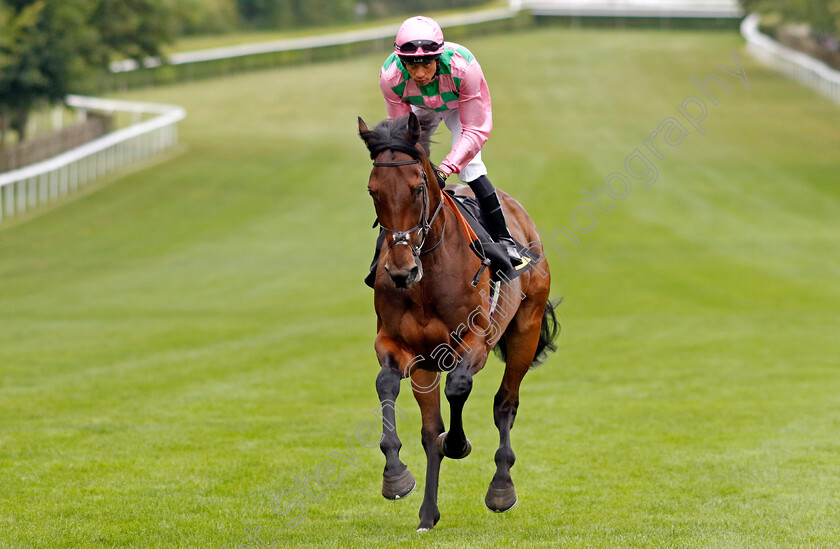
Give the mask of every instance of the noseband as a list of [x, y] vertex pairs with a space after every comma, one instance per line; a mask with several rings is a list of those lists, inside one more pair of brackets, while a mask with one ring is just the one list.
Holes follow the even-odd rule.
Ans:
[[[417, 224], [413, 227], [405, 231], [399, 231], [390, 229], [379, 223], [382, 229], [392, 236], [392, 241], [388, 248], [389, 249], [397, 245], [404, 245], [409, 246], [415, 258], [432, 251], [439, 246], [443, 239], [445, 228], [445, 217], [444, 220], [444, 231], [441, 232], [441, 236], [437, 243], [429, 249], [424, 251], [422, 249], [432, 225], [441, 210], [443, 203], [443, 199], [439, 202], [430, 219], [427, 219], [428, 201], [428, 180], [425, 170], [422, 170], [423, 185], [422, 187], [422, 197], [423, 203], [420, 218]], [[421, 164], [419, 159], [393, 162], [382, 162], [374, 161], [373, 167], [397, 167], [417, 164]], [[411, 236], [417, 232], [421, 232], [422, 236], [420, 244], [416, 247], [411, 244]]]

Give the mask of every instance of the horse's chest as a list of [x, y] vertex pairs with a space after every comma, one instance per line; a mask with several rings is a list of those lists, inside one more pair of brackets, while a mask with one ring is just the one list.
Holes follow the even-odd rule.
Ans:
[[426, 317], [409, 314], [405, 314], [400, 317], [398, 323], [394, 326], [396, 333], [392, 335], [395, 335], [404, 342], [406, 346], [418, 352], [422, 352], [425, 349], [431, 348], [444, 341], [448, 341], [448, 332], [446, 324], [439, 318], [435, 317]]
[[424, 354], [430, 352], [442, 343], [449, 343], [453, 334], [458, 332], [459, 326], [467, 321], [469, 311], [439, 311], [411, 310], [384, 319], [384, 326], [389, 335], [394, 339], [400, 341], [409, 349], [418, 354]]

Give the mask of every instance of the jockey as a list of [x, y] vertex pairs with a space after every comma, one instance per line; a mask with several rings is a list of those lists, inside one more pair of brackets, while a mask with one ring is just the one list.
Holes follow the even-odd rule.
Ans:
[[[466, 48], [455, 43], [445, 42], [441, 27], [431, 18], [418, 16], [406, 20], [399, 29], [395, 41], [395, 51], [386, 60], [380, 74], [380, 87], [384, 96], [389, 120], [414, 112], [426, 111], [435, 114], [429, 131], [432, 135], [441, 120], [452, 133], [452, 149], [436, 170], [439, 184], [443, 187], [448, 176], [454, 173], [472, 189], [489, 225], [488, 229], [493, 239], [504, 245], [514, 266], [522, 263], [522, 258], [509, 232], [495, 188], [487, 177], [487, 169], [481, 158], [481, 148], [488, 139], [492, 126], [491, 100], [487, 83], [477, 60]], [[370, 269], [375, 272], [377, 258]]]

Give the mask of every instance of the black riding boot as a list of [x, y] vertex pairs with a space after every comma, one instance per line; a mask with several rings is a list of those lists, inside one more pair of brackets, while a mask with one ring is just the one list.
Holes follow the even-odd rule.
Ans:
[[501, 205], [494, 187], [485, 174], [468, 184], [478, 199], [481, 209], [488, 221], [488, 229], [493, 239], [504, 245], [514, 267], [521, 264], [523, 260], [515, 242], [509, 232]]
[[376, 248], [369, 272], [364, 281], [369, 287], [373, 288], [376, 275], [376, 271], [381, 250], [383, 244], [385, 239], [385, 232], [381, 230], [376, 242]]

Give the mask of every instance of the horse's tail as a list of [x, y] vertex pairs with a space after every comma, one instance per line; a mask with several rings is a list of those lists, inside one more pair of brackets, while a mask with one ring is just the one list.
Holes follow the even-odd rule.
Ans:
[[[556, 318], [555, 309], [562, 302], [562, 298], [558, 298], [553, 301], [549, 300], [546, 302], [542, 319], [539, 340], [533, 361], [530, 367], [532, 369], [537, 367], [546, 361], [549, 353], [557, 350], [557, 341], [560, 331], [560, 324]], [[494, 350], [502, 361], [505, 362], [507, 358], [507, 354], [505, 337], [502, 336]]]
[[552, 301], [547, 299], [542, 320], [539, 340], [533, 363], [532, 361], [531, 368], [534, 368], [544, 363], [547, 359], [549, 353], [557, 350], [557, 341], [560, 331], [560, 325], [556, 317], [555, 310], [558, 305], [562, 302], [562, 297]]

